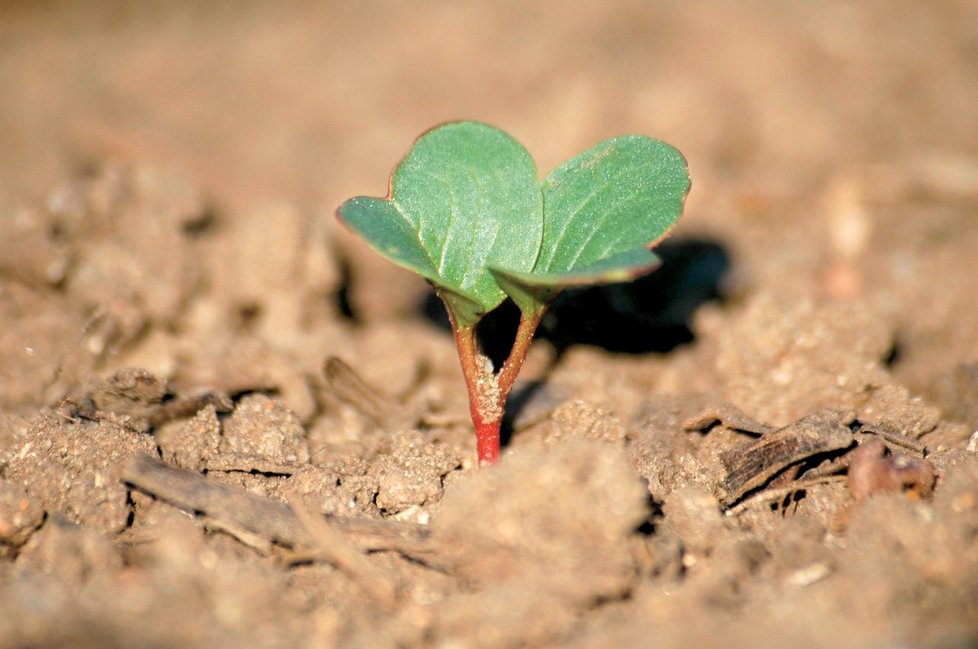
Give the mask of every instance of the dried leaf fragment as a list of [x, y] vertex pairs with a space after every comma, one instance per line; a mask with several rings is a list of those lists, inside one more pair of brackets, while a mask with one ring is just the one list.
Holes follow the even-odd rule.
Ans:
[[853, 443], [853, 435], [848, 425], [852, 417], [832, 410], [826, 410], [815, 413], [739, 447], [721, 454], [720, 459], [727, 473], [718, 490], [718, 496], [722, 504], [731, 505], [750, 491], [762, 486], [787, 467], [813, 456], [846, 448]]

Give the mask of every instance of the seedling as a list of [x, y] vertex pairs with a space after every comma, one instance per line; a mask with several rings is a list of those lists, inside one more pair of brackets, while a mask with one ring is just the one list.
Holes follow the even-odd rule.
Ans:
[[[678, 221], [690, 183], [684, 157], [670, 145], [644, 136], [624, 136], [607, 140], [566, 162], [540, 181], [533, 161], [526, 149], [506, 133], [482, 123], [466, 121], [443, 124], [422, 135], [391, 175], [387, 198], [355, 197], [340, 205], [336, 216], [383, 257], [426, 278], [446, 305], [467, 387], [480, 465], [494, 464], [499, 457], [501, 419], [507, 398], [522, 366], [535, 331], [551, 300], [566, 287], [628, 280], [656, 268], [661, 261], [650, 251]], [[476, 325], [508, 297], [521, 309], [521, 319], [510, 354], [498, 372], [477, 347]]]

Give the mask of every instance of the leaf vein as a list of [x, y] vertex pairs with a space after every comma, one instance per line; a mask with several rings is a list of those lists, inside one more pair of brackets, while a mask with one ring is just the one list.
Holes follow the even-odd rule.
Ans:
[[[621, 206], [631, 200], [634, 195], [630, 193], [620, 197], [610, 206], [606, 209], [597, 225], [589, 234], [585, 240], [580, 246], [574, 256], [567, 265], [567, 270], [571, 270], [593, 240], [606, 226], [607, 221], [615, 214], [616, 214]], [[627, 233], [624, 228], [619, 232], [619, 236], [608, 245], [602, 255], [607, 254], [610, 249], [616, 244], [620, 242], [622, 236]]]
[[395, 212], [405, 220], [414, 234], [420, 248], [427, 258], [432, 270], [435, 270], [437, 267], [432, 257], [430, 252], [426, 247], [421, 236], [421, 229], [404, 211], [402, 206], [395, 200], [391, 200], [391, 204], [395, 207]]
[[[593, 199], [604, 189], [606, 185], [599, 185], [575, 208], [571, 210], [563, 225], [559, 234], [553, 241], [553, 249], [555, 250], [559, 247], [572, 223], [577, 220], [578, 216], [584, 208], [588, 206]], [[553, 260], [553, 254], [551, 251], [550, 264]], [[546, 215], [546, 205], [545, 207], [545, 217]], [[550, 267], [546, 270], [552, 270]]]

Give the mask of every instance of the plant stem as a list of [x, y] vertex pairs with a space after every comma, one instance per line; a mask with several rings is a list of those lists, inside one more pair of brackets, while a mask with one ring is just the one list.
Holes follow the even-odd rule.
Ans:
[[530, 316], [523, 314], [511, 352], [498, 375], [494, 373], [490, 361], [479, 353], [475, 330], [475, 326], [459, 327], [450, 313], [461, 367], [466, 383], [470, 407], [470, 415], [476, 431], [479, 466], [493, 465], [498, 461], [500, 449], [500, 429], [505, 403], [525, 359], [535, 331], [543, 314], [543, 310]]
[[462, 328], [456, 326], [453, 318], [453, 327], [459, 359], [467, 387], [470, 409], [470, 415], [476, 431], [479, 466], [494, 464], [498, 461], [500, 442], [500, 428], [502, 411], [496, 379], [486, 359], [479, 354], [474, 326]]
[[498, 376], [498, 384], [501, 397], [501, 404], [504, 405], [526, 358], [532, 339], [546, 309], [541, 309], [537, 312], [529, 315], [522, 311], [519, 327], [511, 351]]

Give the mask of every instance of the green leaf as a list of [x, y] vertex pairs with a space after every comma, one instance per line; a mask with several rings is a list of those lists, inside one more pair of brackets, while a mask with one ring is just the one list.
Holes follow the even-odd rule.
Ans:
[[389, 198], [355, 197], [339, 207], [337, 216], [379, 253], [396, 264], [420, 274], [433, 283], [460, 327], [471, 327], [506, 298], [488, 268], [501, 267], [522, 273], [532, 269], [539, 252], [543, 228], [542, 196], [534, 162], [525, 148], [504, 132], [478, 122], [453, 122], [437, 127], [420, 137], [392, 175]]
[[612, 256], [586, 267], [562, 273], [522, 273], [492, 269], [497, 281], [502, 288], [524, 312], [533, 313], [545, 308], [549, 301], [566, 287], [628, 281], [644, 273], [652, 271], [661, 265], [661, 259], [647, 248], [637, 248]]
[[679, 218], [690, 183], [685, 160], [678, 151], [666, 143], [642, 136], [625, 136], [605, 141], [555, 169], [543, 182], [544, 227], [541, 251], [531, 272], [494, 263], [492, 271], [498, 282], [524, 312], [540, 312], [553, 296], [567, 286], [628, 280], [655, 268], [660, 261], [648, 250], [665, 236]]

